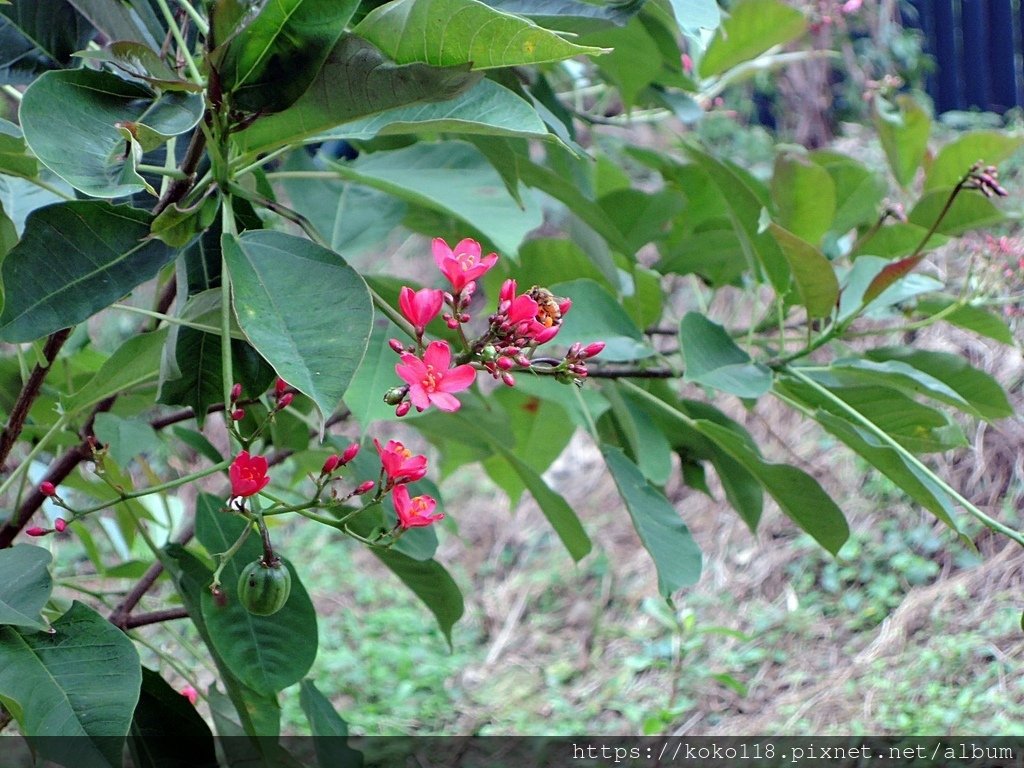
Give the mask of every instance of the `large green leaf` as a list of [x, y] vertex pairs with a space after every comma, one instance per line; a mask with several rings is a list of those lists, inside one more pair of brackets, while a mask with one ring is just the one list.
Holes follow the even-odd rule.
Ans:
[[784, 44], [800, 36], [805, 31], [806, 23], [803, 13], [779, 0], [744, 0], [733, 6], [709, 45], [699, 64], [700, 76], [708, 77], [722, 73], [727, 69], [752, 59], [767, 51], [774, 46]]
[[217, 64], [224, 92], [231, 94], [231, 106], [243, 110], [277, 112], [293, 104], [312, 83], [358, 5], [358, 0], [277, 0], [262, 6], [257, 16], [229, 41]]
[[684, 31], [694, 32], [700, 29], [714, 29], [718, 27], [721, 21], [721, 13], [716, 0], [670, 0], [673, 12], [680, 28]]
[[151, 0], [67, 0], [85, 17], [110, 41], [133, 41], [144, 43], [153, 48], [158, 48], [166, 33], [165, 27], [157, 18]]
[[[643, 6], [646, 0], [626, 0], [622, 2], [595, 4], [581, 0], [483, 0], [487, 5], [505, 13], [528, 17], [545, 27], [580, 34], [610, 25], [621, 26], [627, 23]], [[713, 4], [713, 0], [696, 0], [701, 3], [709, 2]]]
[[88, 23], [66, 0], [14, 0], [8, 4], [0, 4], [0, 84], [28, 84], [37, 75], [47, 70], [59, 68], [68, 64], [73, 53], [83, 48], [94, 32]]
[[799, 298], [799, 303], [806, 308], [809, 318], [822, 318], [830, 316], [835, 309], [839, 298], [839, 282], [832, 265], [819, 249], [810, 243], [776, 224], [772, 223], [769, 228], [789, 264]]
[[[961, 192], [945, 214], [937, 228], [938, 233], [949, 235], [959, 235], [970, 230], [992, 226], [1005, 220], [1006, 216], [991, 200], [979, 192]], [[925, 228], [930, 228], [938, 219], [947, 203], [952, 189], [939, 189], [928, 192], [920, 198], [908, 215], [908, 220], [912, 223]]]
[[779, 225], [801, 239], [816, 245], [831, 227], [836, 210], [836, 187], [831, 175], [825, 167], [795, 155], [781, 154], [776, 158], [771, 185], [771, 194], [778, 212], [777, 220]]
[[603, 49], [574, 44], [524, 18], [498, 11], [476, 0], [396, 0], [372, 10], [355, 28], [355, 33], [370, 41], [398, 63], [424, 62], [436, 66], [452, 66], [470, 64], [475, 70], [553, 62], [584, 54], [600, 54]]
[[29, 217], [23, 239], [5, 258], [1, 269], [6, 300], [0, 319], [0, 339], [11, 342], [29, 341], [83, 321], [155, 276], [160, 269], [173, 258], [174, 252], [159, 240], [148, 240], [150, 217], [148, 213], [125, 206], [115, 206], [103, 201], [71, 201], [36, 210]]
[[[32, 741], [40, 757], [62, 764], [94, 768], [121, 765], [121, 753], [141, 687], [141, 669], [138, 655], [132, 642], [124, 633], [88, 607], [76, 601], [67, 613], [52, 624], [52, 633], [22, 631], [12, 627], [0, 627], [0, 698], [15, 717], [23, 734], [30, 737], [48, 737]], [[50, 737], [78, 737], [73, 739], [59, 739]]]
[[84, 69], [46, 72], [25, 91], [19, 114], [26, 141], [41, 162], [78, 190], [95, 197], [114, 198], [149, 189], [147, 182], [134, 169], [143, 149], [154, 148], [149, 144], [162, 138], [182, 134], [194, 127], [203, 114], [203, 101], [201, 95], [170, 91], [156, 98], [146, 86], [130, 83], [112, 74]]
[[89, 407], [108, 397], [124, 392], [144, 383], [155, 380], [159, 371], [161, 356], [169, 331], [165, 328], [154, 332], [131, 337], [113, 352], [92, 378], [71, 396], [64, 404], [65, 412], [73, 413]]
[[[263, 552], [258, 535], [252, 534], [225, 567], [221, 575], [221, 586], [227, 602], [220, 606], [207, 589], [201, 596], [202, 615], [213, 646], [224, 662], [238, 680], [260, 694], [271, 695], [300, 680], [312, 665], [317, 649], [317, 629], [316, 612], [306, 591], [290, 563], [285, 563], [292, 575], [291, 593], [282, 610], [268, 617], [250, 614], [238, 599], [237, 586], [240, 573], [250, 563], [262, 556]], [[196, 509], [196, 536], [210, 554], [226, 552], [235, 542], [248, 523], [237, 516], [223, 511], [221, 499], [203, 493], [198, 499]]]
[[753, 363], [749, 355], [736, 345], [724, 328], [696, 312], [689, 312], [680, 323], [680, 338], [686, 367], [685, 374], [687, 380], [745, 398], [758, 398], [771, 388], [771, 372], [761, 364]]
[[705, 420], [696, 420], [693, 425], [752, 474], [775, 500], [782, 511], [830, 552], [836, 554], [848, 537], [849, 531], [846, 521], [840, 509], [813, 477], [794, 466], [767, 462], [747, 445], [736, 433], [721, 425]]
[[616, 446], [603, 445], [602, 453], [643, 545], [652, 556], [658, 574], [659, 592], [668, 599], [679, 588], [696, 583], [700, 577], [702, 556], [687, 527], [677, 512], [660, 491], [648, 482], [635, 464]]
[[249, 231], [239, 237], [223, 236], [222, 249], [231, 275], [235, 311], [241, 328], [255, 348], [274, 368], [278, 374], [300, 391], [312, 398], [325, 418], [338, 405], [363, 357], [372, 328], [373, 311], [368, 289], [360, 276], [337, 254], [299, 237], [273, 231]]
[[647, 481], [659, 488], [664, 488], [672, 472], [672, 449], [666, 433], [639, 400], [624, 394], [614, 381], [600, 388], [611, 405], [611, 410], [605, 418], [614, 424], [624, 453], [640, 470]]
[[337, 713], [328, 698], [319, 691], [312, 680], [306, 679], [300, 683], [300, 705], [308, 721], [310, 735], [317, 738], [312, 739], [319, 768], [361, 768], [363, 763], [362, 754], [347, 745], [348, 730], [347, 724]]
[[820, 150], [810, 153], [809, 158], [827, 170], [833, 182], [836, 206], [831, 229], [840, 234], [848, 232], [852, 228], [877, 220], [878, 208], [887, 190], [885, 180], [883, 176], [870, 170], [852, 158], [835, 152]]
[[655, 352], [644, 342], [642, 333], [616, 299], [596, 281], [588, 277], [548, 286], [557, 295], [571, 298], [574, 303], [562, 322], [562, 326], [557, 339], [559, 343], [568, 344], [578, 341], [584, 345], [597, 341], [604, 341], [606, 345], [601, 358], [608, 361], [629, 361], [652, 356]]
[[540, 207], [529, 197], [524, 197], [522, 208], [509, 196], [503, 182], [495, 170], [479, 152], [470, 145], [460, 142], [435, 143], [421, 143], [391, 151], [374, 153], [350, 163], [339, 163], [332, 166], [341, 178], [367, 185], [442, 214], [453, 215], [475, 228], [502, 252], [514, 254], [527, 234], [543, 223]]
[[396, 65], [369, 42], [353, 35], [343, 35], [330, 53], [317, 76], [303, 95], [289, 108], [277, 114], [260, 119], [237, 136], [238, 143], [249, 152], [262, 152], [281, 144], [298, 141], [326, 131], [340, 124], [420, 102], [446, 101], [456, 97], [481, 79], [479, 73], [471, 73], [466, 66], [437, 68], [422, 64]]
[[0, 550], [0, 580], [4, 585], [4, 591], [0, 598], [0, 625], [11, 625], [41, 631], [47, 630], [47, 625], [40, 617], [40, 612], [49, 598], [52, 590], [52, 581], [48, 569], [53, 556], [46, 550], [37, 546], [19, 545], [12, 548]]
[[903, 188], [911, 182], [925, 155], [931, 123], [928, 113], [911, 95], [898, 95], [894, 101], [887, 99], [880, 95], [874, 99], [874, 121], [893, 176]]
[[[862, 255], [872, 255], [890, 259], [894, 259], [906, 256], [914, 252], [923, 241], [928, 231], [925, 227], [907, 222], [901, 222], [878, 228], [863, 240], [858, 242], [856, 249], [850, 254], [854, 259]], [[923, 248], [924, 251], [929, 251], [946, 243], [948, 238], [938, 233], [934, 233], [928, 239]]]
[[[947, 296], [939, 296], [921, 300], [917, 302], [917, 311], [929, 317], [941, 312], [944, 321], [1011, 346], [1016, 344], [1012, 331], [1000, 316], [983, 307], [969, 304], [960, 304], [957, 299]], [[949, 311], [956, 304], [956, 308]]]
[[95, 61], [107, 62], [128, 75], [140, 79], [161, 90], [200, 92], [204, 89], [200, 84], [182, 79], [152, 47], [143, 43], [123, 40], [109, 43], [103, 49], [81, 51], [75, 54], [79, 57]]
[[617, 88], [624, 105], [628, 110], [637, 103], [638, 97], [662, 72], [662, 62], [657, 44], [639, 18], [634, 18], [627, 26], [603, 29], [586, 37], [586, 43], [612, 50], [608, 54], [601, 57], [597, 63], [606, 80]]
[[1012, 155], [1024, 142], [1024, 137], [996, 131], [971, 131], [944, 145], [929, 166], [924, 185], [926, 191], [954, 187], [976, 162], [981, 161], [987, 165], [997, 165]]
[[394, 369], [399, 359], [388, 344], [388, 339], [400, 336], [401, 332], [392, 322], [384, 322], [378, 319], [370, 338], [366, 353], [353, 377], [344, 397], [345, 403], [364, 434], [371, 424], [376, 421], [397, 419], [394, 407], [383, 402], [383, 393], [399, 383]]
[[216, 765], [216, 755], [212, 733], [193, 705], [161, 677], [159, 673], [146, 667], [142, 667], [142, 684], [140, 698], [135, 710], [130, 732], [129, 745], [132, 756], [133, 768], [190, 768]]
[[0, 173], [27, 178], [35, 178], [38, 173], [38, 164], [34, 157], [27, 153], [27, 149], [20, 127], [6, 120], [0, 119]]
[[[62, 202], [67, 199], [60, 194], [38, 186], [31, 180], [0, 174], [0, 205], [13, 223], [16, 231], [19, 235], [23, 233], [27, 218], [32, 212], [46, 206]], [[66, 195], [73, 195], [73, 189], [45, 168], [38, 178]]]

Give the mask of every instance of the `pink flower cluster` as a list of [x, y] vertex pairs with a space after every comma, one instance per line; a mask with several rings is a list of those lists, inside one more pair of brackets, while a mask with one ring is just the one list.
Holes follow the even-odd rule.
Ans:
[[[489, 317], [486, 331], [471, 343], [466, 337], [463, 327], [472, 320], [468, 310], [476, 289], [476, 281], [497, 263], [498, 257], [493, 253], [483, 256], [480, 244], [473, 239], [464, 239], [451, 249], [443, 239], [437, 238], [432, 243], [433, 258], [438, 269], [451, 285], [451, 292], [428, 288], [414, 290], [407, 286], [401, 288], [398, 302], [400, 312], [413, 328], [417, 343], [409, 348], [396, 339], [390, 340], [390, 346], [401, 358], [394, 370], [406, 385], [389, 390], [384, 401], [396, 407], [396, 414], [403, 417], [413, 406], [421, 412], [431, 405], [448, 412], [459, 410], [460, 403], [455, 394], [471, 386], [478, 370], [484, 370], [510, 386], [514, 385], [513, 368], [530, 369], [535, 365], [530, 356], [537, 347], [554, 339], [560, 330], [562, 319], [572, 306], [569, 299], [557, 297], [545, 288], [535, 286], [520, 294], [515, 279], [507, 279], [500, 288], [497, 310]], [[425, 329], [441, 312], [443, 305], [451, 309], [442, 317], [449, 329], [457, 331], [464, 348], [454, 366], [452, 349], [447, 341], [424, 342]], [[578, 355], [555, 362], [559, 366], [545, 371], [578, 380], [586, 375], [585, 357]], [[591, 357], [600, 351], [594, 344], [587, 348]]]
[[392, 501], [398, 520], [399, 527], [404, 530], [409, 528], [426, 526], [444, 518], [443, 514], [435, 512], [437, 501], [427, 494], [411, 497], [406, 484], [423, 478], [426, 473], [426, 457], [422, 455], [415, 455], [400, 442], [392, 440], [383, 446], [376, 438], [374, 442], [381, 459], [384, 490], [392, 490]]

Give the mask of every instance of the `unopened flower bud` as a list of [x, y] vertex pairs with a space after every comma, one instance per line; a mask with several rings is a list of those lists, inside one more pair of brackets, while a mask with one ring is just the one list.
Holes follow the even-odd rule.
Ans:
[[575, 359], [580, 357], [583, 348], [581, 342], [574, 342], [567, 351], [566, 356], [567, 359]]
[[238, 421], [242, 420], [245, 416], [245, 410], [240, 408], [231, 412], [230, 416], [233, 421]]
[[275, 395], [280, 396], [285, 393], [289, 385], [280, 377], [278, 377], [275, 382]]
[[338, 467], [341, 462], [341, 457], [336, 454], [331, 454], [325, 461], [322, 467], [321, 474], [323, 476], [330, 475]]
[[227, 606], [228, 600], [226, 593], [218, 586], [211, 586], [211, 594], [216, 606], [222, 608]]
[[294, 394], [290, 392], [286, 392], [279, 398], [278, 405], [279, 409], [283, 409], [288, 407], [292, 403], [294, 398]]
[[489, 362], [494, 361], [497, 357], [498, 351], [493, 345], [489, 344], [483, 347], [480, 353], [483, 360]]
[[408, 413], [411, 408], [411, 404], [408, 400], [399, 404], [396, 408], [395, 412], [397, 417], [403, 417]]
[[360, 484], [354, 491], [355, 495], [362, 495], [368, 492], [374, 488], [376, 484], [375, 481], [369, 480]]
[[25, 530], [26, 535], [34, 537], [39, 537], [44, 536], [50, 533], [50, 531], [46, 529], [39, 527], [31, 527]]
[[62, 518], [58, 517], [54, 522], [54, 528], [58, 533], [62, 533], [66, 530], [67, 522]]
[[514, 386], [515, 382], [513, 375], [505, 371], [501, 372], [501, 378], [504, 384], [510, 387]]
[[386, 392], [383, 398], [384, 402], [389, 405], [398, 405], [403, 401], [408, 391], [408, 387], [393, 387]]
[[39, 485], [39, 490], [44, 496], [51, 497], [56, 496], [56, 490], [55, 486], [52, 482], [48, 481], [44, 481]]
[[584, 360], [596, 356], [602, 352], [606, 345], [604, 342], [597, 341], [590, 344], [583, 348], [581, 356]]
[[450, 315], [445, 314], [444, 318], [445, 324], [449, 329], [454, 330], [458, 328], [459, 324], [458, 320]]
[[242, 385], [239, 383], [234, 383], [230, 391], [230, 402], [234, 403], [241, 397], [242, 391]]
[[390, 348], [396, 353], [401, 354], [406, 351], [404, 345], [397, 339], [391, 338], [388, 343]]
[[516, 355], [513, 359], [519, 366], [524, 367], [531, 367], [531, 362], [528, 357], [520, 353]]
[[466, 313], [462, 313], [459, 317], [459, 321], [464, 324], [469, 322], [471, 318], [471, 316], [470, 315]]
[[513, 359], [508, 357], [503, 356], [497, 359], [496, 363], [497, 367], [504, 371], [506, 371], [514, 367], [515, 363]]
[[360, 448], [360, 443], [351, 443], [342, 454], [340, 460], [341, 465], [345, 465], [352, 461], [359, 452]]

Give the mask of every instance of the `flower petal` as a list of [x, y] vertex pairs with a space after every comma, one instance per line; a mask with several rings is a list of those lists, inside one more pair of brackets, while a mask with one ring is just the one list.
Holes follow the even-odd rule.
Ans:
[[476, 377], [476, 371], [472, 365], [464, 364], [451, 369], [447, 371], [437, 389], [442, 392], [452, 393], [460, 391], [465, 389], [472, 385]]
[[447, 371], [451, 360], [451, 351], [447, 342], [441, 341], [434, 341], [428, 345], [421, 364], [424, 366], [423, 375], [427, 374], [429, 368], [433, 368], [435, 372]]
[[441, 391], [435, 391], [428, 394], [428, 399], [442, 411], [451, 412], [457, 411], [461, 406], [459, 400], [452, 395]]

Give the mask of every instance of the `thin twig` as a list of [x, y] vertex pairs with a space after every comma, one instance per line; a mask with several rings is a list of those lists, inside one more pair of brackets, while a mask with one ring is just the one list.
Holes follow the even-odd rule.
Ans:
[[126, 630], [168, 621], [190, 617], [188, 612], [185, 608], [179, 607], [156, 611], [126, 618], [124, 624], [121, 628]]

